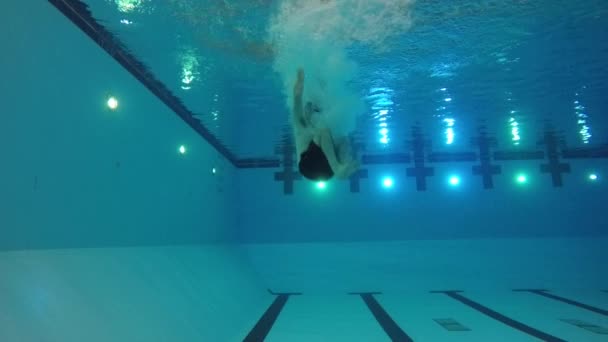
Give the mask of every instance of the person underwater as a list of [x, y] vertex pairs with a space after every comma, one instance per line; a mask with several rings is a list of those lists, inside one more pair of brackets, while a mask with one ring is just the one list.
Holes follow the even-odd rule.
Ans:
[[346, 179], [359, 169], [359, 162], [354, 159], [348, 138], [346, 137], [334, 140], [331, 129], [322, 125], [313, 123], [313, 116], [323, 115], [322, 109], [310, 101], [303, 103], [304, 83], [304, 70], [300, 68], [297, 72], [297, 76], [293, 91], [294, 99], [292, 118], [294, 137], [298, 159], [299, 172], [307, 179], [315, 181], [325, 181], [335, 176], [341, 179]]

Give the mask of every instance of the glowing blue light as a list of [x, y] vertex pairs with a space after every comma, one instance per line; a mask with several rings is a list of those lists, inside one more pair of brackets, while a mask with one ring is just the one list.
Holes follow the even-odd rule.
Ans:
[[518, 144], [519, 140], [521, 140], [519, 126], [518, 122], [514, 119], [516, 118], [511, 117], [509, 120], [509, 125], [511, 126], [512, 142], [513, 140], [514, 144]]
[[394, 104], [393, 101], [387, 98], [380, 98], [374, 103], [378, 106], [388, 107], [393, 105]]
[[385, 177], [382, 182], [383, 187], [388, 188], [389, 188], [393, 187], [394, 183], [393, 179], [389, 177]]
[[381, 127], [387, 127], [387, 123], [385, 122], [381, 123], [378, 125]]
[[455, 186], [459, 185], [460, 183], [460, 178], [457, 176], [451, 176], [449, 179], [449, 181], [450, 185]]
[[446, 102], [451, 102], [452, 100], [452, 98], [448, 98], [450, 97], [446, 98], [443, 100]]
[[446, 144], [450, 145], [451, 144], [454, 142], [454, 132], [453, 128], [447, 128], [446, 131]]
[[374, 87], [370, 89], [370, 93], [382, 92], [389, 91], [393, 91], [389, 89], [384, 87]]
[[592, 174], [589, 175], [589, 179], [592, 181], [594, 181], [598, 179], [598, 178], [597, 174], [592, 173]]
[[383, 128], [379, 130], [380, 134], [385, 135], [388, 133], [388, 129], [387, 128]]
[[380, 110], [379, 113], [380, 115], [384, 115], [388, 114], [388, 110], [384, 109], [382, 110]]
[[185, 154], [186, 152], [186, 147], [183, 145], [181, 145], [178, 150], [179, 150], [180, 155], [181, 154]]
[[442, 121], [446, 124], [447, 127], [445, 132], [446, 136], [446, 144], [450, 145], [454, 142], [455, 132], [453, 128], [455, 124], [455, 119], [451, 118], [446, 118]]
[[442, 88], [439, 90], [444, 91], [448, 90], [446, 89], [448, 88]]
[[519, 184], [523, 184], [527, 182], [527, 178], [525, 174], [519, 174], [518, 176], [517, 174], [516, 180]]
[[381, 138], [380, 141], [380, 142], [384, 144], [388, 144], [389, 140], [388, 137], [385, 136]]
[[316, 187], [321, 190], [324, 190], [325, 189], [327, 185], [326, 182], [321, 181], [316, 184]]

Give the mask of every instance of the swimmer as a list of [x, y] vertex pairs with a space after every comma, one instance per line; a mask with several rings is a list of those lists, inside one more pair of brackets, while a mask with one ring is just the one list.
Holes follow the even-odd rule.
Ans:
[[353, 158], [347, 137], [340, 139], [336, 145], [330, 129], [314, 124], [314, 115], [321, 115], [322, 110], [310, 101], [304, 105], [302, 100], [304, 83], [304, 69], [297, 70], [297, 79], [294, 86], [294, 104], [292, 122], [294, 130], [294, 137], [298, 159], [299, 171], [305, 178], [315, 181], [325, 181], [335, 176], [341, 179], [347, 179], [358, 169], [359, 163]]

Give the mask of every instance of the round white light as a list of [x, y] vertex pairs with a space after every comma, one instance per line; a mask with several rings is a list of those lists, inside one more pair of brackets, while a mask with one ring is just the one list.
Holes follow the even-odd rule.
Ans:
[[112, 97], [110, 97], [107, 102], [108, 107], [112, 110], [113, 110], [117, 109], [118, 105], [118, 102], [116, 98]]
[[455, 186], [460, 184], [460, 178], [456, 176], [452, 176], [451, 178], [450, 176], [449, 183], [453, 186]]

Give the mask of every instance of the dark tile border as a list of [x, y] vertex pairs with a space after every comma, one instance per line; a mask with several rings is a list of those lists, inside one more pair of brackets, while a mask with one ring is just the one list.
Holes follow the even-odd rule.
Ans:
[[548, 293], [548, 290], [544, 289], [514, 289], [513, 292], [526, 292], [534, 294], [555, 300], [561, 302], [584, 309], [601, 315], [608, 316], [608, 310], [603, 309], [583, 303], [567, 298]]
[[405, 342], [409, 342], [413, 341], [399, 326], [384, 309], [374, 297], [374, 294], [381, 294], [378, 292], [356, 293], [348, 293], [351, 295], [359, 295], [365, 303], [379, 324], [392, 341]]
[[302, 293], [275, 293], [270, 290], [268, 290], [272, 295], [276, 295], [275, 299], [245, 338], [243, 342], [251, 342], [264, 341], [277, 319], [290, 296], [295, 295], [299, 295]]
[[441, 293], [446, 295], [483, 314], [508, 326], [529, 335], [548, 342], [566, 342], [564, 340], [546, 333], [520, 322], [501, 314], [500, 313], [478, 303], [460, 294], [463, 291], [453, 290], [448, 290], [446, 291], [431, 291], [431, 293]]

